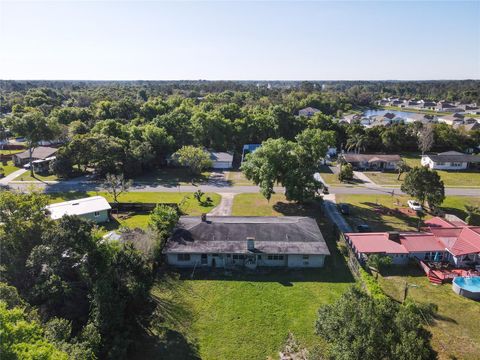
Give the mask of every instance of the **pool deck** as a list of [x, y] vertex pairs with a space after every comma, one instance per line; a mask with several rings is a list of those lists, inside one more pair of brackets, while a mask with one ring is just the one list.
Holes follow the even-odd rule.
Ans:
[[450, 282], [456, 277], [480, 277], [480, 272], [475, 270], [468, 269], [454, 268], [448, 266], [444, 268], [436, 268], [427, 263], [420, 261], [420, 265], [425, 272], [431, 283], [440, 284]]

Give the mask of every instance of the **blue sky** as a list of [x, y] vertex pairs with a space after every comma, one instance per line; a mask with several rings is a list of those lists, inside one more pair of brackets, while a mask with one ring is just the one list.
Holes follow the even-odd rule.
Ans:
[[449, 79], [480, 78], [480, 1], [394, 2], [390, 1], [314, 2], [285, 1], [281, 2], [141, 2], [85, 1], [29, 2], [0, 0], [0, 79], [148, 79], [152, 80], [191, 79], [266, 79], [304, 80]]

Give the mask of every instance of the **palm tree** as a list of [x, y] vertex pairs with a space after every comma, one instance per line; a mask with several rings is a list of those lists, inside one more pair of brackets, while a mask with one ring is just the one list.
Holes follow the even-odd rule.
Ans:
[[368, 136], [364, 134], [356, 134], [354, 135], [348, 139], [346, 147], [348, 151], [350, 151], [354, 148], [356, 153], [360, 153], [361, 151], [365, 151], [368, 141]]
[[411, 170], [411, 168], [405, 161], [401, 160], [396, 165], [396, 170], [398, 171], [398, 175], [397, 180], [400, 180], [401, 174], [407, 172]]
[[469, 205], [465, 205], [465, 209], [467, 213], [467, 218], [466, 216], [465, 221], [468, 223], [466, 224], [472, 225], [473, 221], [473, 216], [476, 215], [480, 214], [480, 206]]

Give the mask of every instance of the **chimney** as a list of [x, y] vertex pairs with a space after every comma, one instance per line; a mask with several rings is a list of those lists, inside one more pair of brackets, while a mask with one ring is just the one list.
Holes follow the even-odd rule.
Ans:
[[393, 232], [388, 232], [388, 239], [396, 242], [400, 243], [400, 236], [399, 232], [397, 232], [391, 231]]
[[207, 222], [207, 217], [206, 213], [202, 213], [201, 216], [201, 221], [203, 222]]
[[247, 237], [247, 250], [252, 251], [254, 251], [255, 247], [254, 240], [256, 239], [253, 237]]

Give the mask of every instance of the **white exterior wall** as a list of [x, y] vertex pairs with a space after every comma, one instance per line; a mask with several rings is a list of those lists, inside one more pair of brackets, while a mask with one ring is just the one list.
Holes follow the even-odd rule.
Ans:
[[196, 264], [194, 263], [200, 264], [200, 260], [201, 258], [200, 254], [190, 254], [190, 261], [178, 261], [177, 256], [177, 254], [167, 254], [167, 260], [168, 264], [179, 267], [192, 267]]
[[217, 169], [228, 169], [232, 168], [232, 162], [222, 161], [213, 161], [212, 168]]
[[308, 259], [304, 259], [302, 255], [288, 255], [287, 267], [292, 268], [316, 268], [323, 267], [324, 265], [325, 256], [323, 255], [308, 255]]
[[432, 161], [428, 156], [423, 156], [421, 160], [421, 165], [423, 166], [427, 166], [431, 169], [440, 170], [464, 170], [468, 168], [468, 163], [466, 162], [461, 162], [461, 166], [452, 166], [452, 162], [446, 162], [441, 165], [440, 165], [436, 162]]

